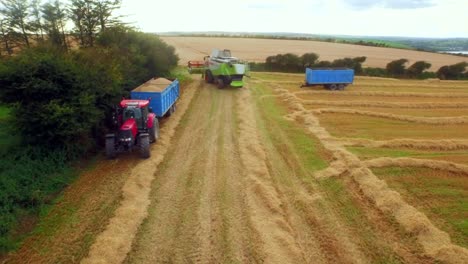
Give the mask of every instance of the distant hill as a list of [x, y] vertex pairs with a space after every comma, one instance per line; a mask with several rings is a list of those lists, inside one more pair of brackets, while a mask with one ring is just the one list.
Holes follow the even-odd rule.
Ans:
[[165, 36], [189, 36], [212, 37], [235, 37], [252, 38], [275, 39], [309, 40], [342, 43], [359, 44], [357, 45], [384, 47], [419, 50], [439, 52], [468, 51], [468, 38], [423, 38], [401, 37], [371, 36], [359, 36], [337, 35], [324, 35], [297, 33], [275, 32], [270, 33], [260, 32], [243, 32], [201, 31], [199, 32], [162, 32], [157, 34]]

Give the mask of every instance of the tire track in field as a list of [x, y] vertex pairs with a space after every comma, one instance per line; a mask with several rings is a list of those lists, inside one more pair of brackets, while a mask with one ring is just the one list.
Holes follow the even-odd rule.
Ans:
[[97, 237], [90, 249], [88, 256], [81, 263], [121, 263], [125, 258], [130, 249], [138, 228], [146, 216], [149, 203], [149, 195], [156, 170], [163, 159], [171, 144], [171, 140], [174, 135], [175, 130], [188, 107], [196, 90], [196, 82], [186, 88], [178, 103], [178, 111], [167, 122], [165, 126], [161, 129], [161, 136], [157, 143], [152, 148], [152, 154], [151, 158], [140, 162], [131, 172], [131, 174], [122, 189], [122, 201], [113, 218], [111, 218], [109, 223], [105, 230]]
[[373, 140], [357, 138], [332, 138], [336, 141], [345, 146], [361, 147], [376, 148], [407, 148], [411, 149], [432, 150], [450, 151], [455, 150], [464, 150], [468, 149], [468, 140], [458, 139], [436, 140], [403, 139], [381, 140]]
[[363, 162], [364, 165], [370, 168], [377, 168], [397, 166], [398, 167], [424, 167], [436, 170], [442, 170], [457, 173], [463, 174], [468, 176], [468, 165], [459, 164], [452, 162], [440, 161], [436, 160], [413, 158], [393, 158], [384, 157], [380, 158], [377, 158], [364, 161]]
[[390, 213], [405, 230], [409, 234], [414, 235], [426, 254], [438, 261], [442, 261], [448, 263], [468, 263], [468, 250], [452, 243], [448, 234], [435, 227], [431, 221], [422, 213], [412, 206], [406, 203], [398, 193], [390, 189], [386, 183], [378, 178], [357, 156], [346, 150], [344, 146], [335, 140], [328, 132], [325, 128], [321, 126], [318, 118], [310, 111], [306, 111], [301, 102], [297, 97], [285, 89], [277, 90], [295, 112], [286, 117], [291, 120], [301, 120], [307, 129], [321, 141], [324, 147], [333, 153], [336, 161], [331, 164], [331, 167], [315, 174], [317, 177], [332, 176], [336, 173], [341, 174], [345, 172], [349, 174], [359, 187], [361, 192], [374, 203], [377, 208], [383, 212]]
[[140, 229], [131, 252], [126, 262], [131, 263], [194, 263], [261, 262], [262, 247], [250, 221], [250, 216], [244, 191], [247, 187], [245, 181], [240, 160], [235, 118], [235, 99], [238, 89], [217, 90], [213, 85], [204, 85], [191, 105], [191, 109], [176, 141], [172, 147], [153, 186], [151, 210], [147, 219]]
[[401, 115], [385, 113], [380, 112], [366, 111], [351, 109], [327, 108], [319, 108], [321, 109], [310, 110], [309, 112], [320, 115], [320, 114], [329, 113], [347, 114], [367, 116], [381, 118], [385, 118], [400, 121], [412, 122], [416, 123], [436, 125], [457, 124], [464, 124], [468, 123], [468, 116], [448, 117], [421, 117], [405, 115]]
[[428, 102], [415, 103], [399, 102], [370, 101], [366, 102], [352, 101], [338, 101], [316, 100], [309, 100], [297, 98], [305, 105], [309, 105], [313, 106], [318, 105], [332, 106], [349, 107], [369, 107], [392, 108], [417, 109], [437, 109], [441, 108], [448, 109], [461, 109], [468, 108], [468, 103], [460, 103], [456, 102], [450, 103]]
[[401, 92], [394, 92], [372, 91], [340, 91], [336, 92], [332, 91], [299, 91], [297, 92], [293, 92], [294, 95], [310, 95], [308, 94], [317, 95], [329, 95], [335, 93], [340, 96], [371, 96], [402, 97], [410, 97], [431, 98], [468, 98], [468, 94], [466, 93], [452, 94], [454, 93], [423, 93]]

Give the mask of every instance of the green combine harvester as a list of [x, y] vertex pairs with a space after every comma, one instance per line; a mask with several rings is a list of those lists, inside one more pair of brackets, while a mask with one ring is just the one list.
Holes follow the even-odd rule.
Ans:
[[243, 87], [244, 85], [243, 77], [248, 73], [248, 63], [241, 61], [237, 58], [231, 56], [230, 50], [219, 50], [215, 49], [210, 56], [204, 57], [204, 61], [188, 61], [188, 71], [192, 74], [201, 74], [207, 83], [214, 83], [221, 89], [229, 85], [233, 87]]

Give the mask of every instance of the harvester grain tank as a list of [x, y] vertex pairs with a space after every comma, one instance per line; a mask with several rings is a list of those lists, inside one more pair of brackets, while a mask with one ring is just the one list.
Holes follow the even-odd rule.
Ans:
[[151, 80], [131, 91], [131, 99], [125, 99], [121, 101], [114, 114], [114, 119], [116, 130], [112, 133], [106, 134], [106, 156], [111, 159], [116, 157], [119, 152], [131, 151], [138, 147], [142, 158], [150, 158], [150, 143], [156, 142], [159, 137], [159, 119], [165, 116], [170, 116], [176, 109], [175, 103], [179, 97], [179, 84], [178, 80], [170, 81], [166, 79], [160, 78]]
[[214, 49], [210, 56], [204, 57], [204, 61], [188, 61], [188, 69], [190, 73], [201, 73], [207, 83], [215, 83], [220, 89], [229, 85], [233, 87], [243, 87], [244, 83], [243, 78], [248, 72], [248, 64], [231, 55], [231, 51], [226, 49], [222, 50]]
[[306, 68], [306, 77], [305, 84], [300, 87], [322, 85], [326, 88], [330, 90], [343, 90], [349, 85], [353, 83], [354, 79], [354, 70], [345, 68]]

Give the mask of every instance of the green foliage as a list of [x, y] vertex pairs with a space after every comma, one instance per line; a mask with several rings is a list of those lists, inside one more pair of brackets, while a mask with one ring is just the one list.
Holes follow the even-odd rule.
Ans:
[[60, 1], [56, 1], [47, 3], [42, 6], [41, 10], [42, 14], [42, 18], [45, 22], [41, 26], [48, 35], [48, 39], [51, 43], [57, 47], [62, 48], [66, 50], [68, 47], [64, 29], [66, 23], [67, 15]]
[[395, 77], [402, 76], [405, 74], [406, 70], [405, 64], [409, 61], [406, 59], [397, 59], [399, 60], [395, 60], [387, 64], [386, 69], [388, 74]]
[[73, 146], [89, 146], [94, 142], [89, 132], [95, 129], [104, 116], [103, 111], [113, 103], [113, 99], [120, 96], [119, 83], [120, 85], [119, 73], [111, 61], [104, 52], [94, 51], [90, 54], [86, 51], [68, 54], [48, 49], [39, 48], [29, 50], [7, 61], [4, 69], [0, 71], [0, 86], [4, 87], [1, 98], [3, 102], [11, 104], [15, 123], [17, 129], [27, 143], [52, 147]]
[[290, 53], [285, 53], [287, 54], [279, 54], [275, 56], [270, 56], [266, 58], [266, 60], [265, 64], [268, 70], [269, 69], [274, 71], [287, 72], [299, 72], [303, 70], [304, 69], [301, 58], [298, 56], [294, 54]]
[[57, 150], [51, 151], [43, 148], [29, 147], [10, 150], [9, 153], [0, 156], [0, 198], [0, 253], [4, 253], [10, 250], [15, 249], [20, 239], [12, 233], [21, 218], [29, 215], [33, 213], [37, 214], [41, 207], [51, 203], [56, 194], [60, 191], [75, 177], [75, 172], [68, 166], [69, 152], [66, 150]]
[[442, 67], [437, 71], [437, 75], [439, 79], [446, 80], [455, 80], [464, 79], [468, 77], [467, 73], [465, 73], [466, 69], [467, 66], [468, 68], [468, 63], [464, 62], [461, 62], [456, 64]]
[[0, 9], [0, 14], [4, 16], [4, 22], [9, 30], [9, 34], [20, 35], [19, 39], [24, 45], [28, 47], [30, 46], [29, 33], [28, 17], [30, 16], [29, 9], [30, 8], [28, 0], [1, 0], [0, 4], [4, 7]]
[[347, 68], [354, 69], [354, 70], [356, 74], [360, 74], [363, 72], [362, 65], [366, 60], [367, 59], [365, 56], [361, 56], [363, 57], [349, 58], [339, 59], [335, 60], [331, 63], [331, 67], [335, 67], [339, 68], [343, 67]]
[[318, 61], [319, 55], [312, 53], [306, 53], [300, 57], [294, 54], [289, 53], [285, 54], [279, 54], [275, 56], [268, 56], [264, 64], [254, 63], [250, 64], [252, 70], [265, 70], [269, 71], [290, 72], [303, 72], [306, 67], [328, 68], [331, 67], [340, 68], [344, 67], [354, 69], [357, 74], [363, 73], [362, 64], [366, 61], [366, 57], [347, 58], [334, 60], [333, 62], [325, 61]]
[[301, 60], [303, 67], [309, 67], [313, 65], [318, 61], [319, 55], [315, 53], [306, 53], [301, 56]]
[[407, 75], [411, 78], [418, 78], [422, 75], [424, 71], [428, 69], [432, 66], [431, 64], [424, 61], [417, 61], [407, 69]]
[[382, 68], [374, 67], [368, 67], [363, 69], [362, 75], [376, 77], [387, 77], [388, 75], [386, 69]]
[[138, 32], [124, 27], [109, 28], [101, 34], [97, 41], [99, 46], [106, 48], [119, 63], [121, 66], [122, 74], [124, 82], [123, 87], [125, 91], [129, 91], [151, 78], [157, 76], [169, 76], [171, 70], [177, 66], [179, 58], [175, 53], [174, 47], [168, 45], [164, 42], [160, 40], [158, 36], [151, 34]]

